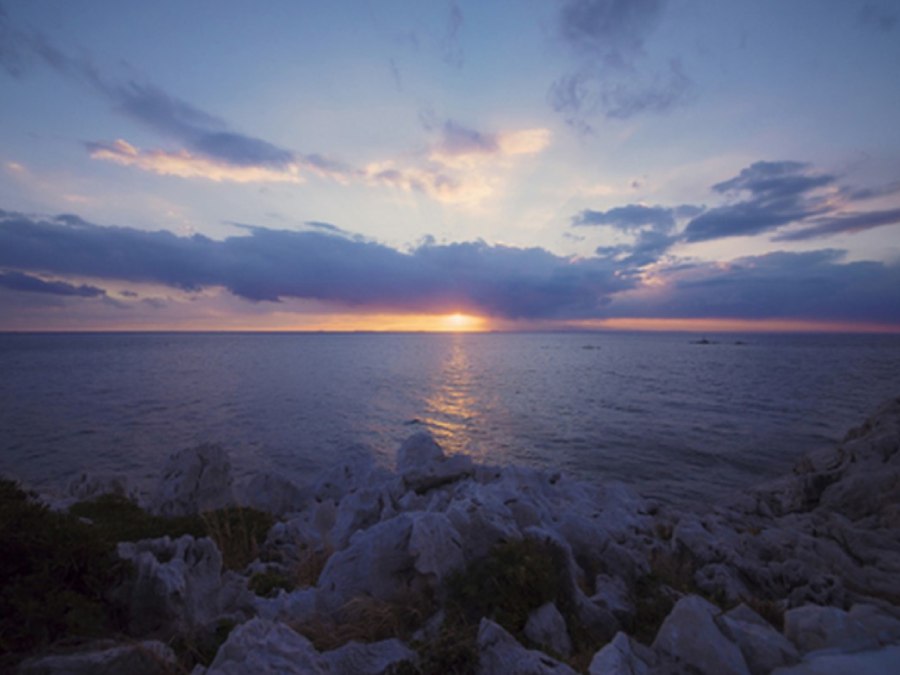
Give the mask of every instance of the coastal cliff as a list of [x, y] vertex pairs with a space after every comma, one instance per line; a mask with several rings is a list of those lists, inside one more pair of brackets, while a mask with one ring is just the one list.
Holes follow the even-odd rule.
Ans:
[[[226, 451], [216, 446], [201, 446], [172, 454], [153, 495], [133, 496], [124, 477], [81, 477], [72, 484], [65, 504], [87, 529], [108, 527], [102, 505], [111, 504], [167, 534], [146, 538], [124, 537], [114, 551], [125, 573], [103, 596], [118, 618], [106, 641], [45, 645], [15, 666], [22, 673], [318, 673], [445, 673], [736, 674], [887, 673], [900, 656], [900, 398], [888, 402], [834, 448], [802, 458], [790, 475], [733, 496], [728, 502], [692, 508], [659, 505], [620, 483], [587, 484], [553, 472], [478, 464], [463, 455], [446, 455], [428, 434], [412, 435], [398, 450], [394, 471], [379, 466], [370, 458], [342, 463], [298, 486], [274, 474], [235, 485]], [[251, 555], [235, 556], [228, 548], [236, 539], [250, 542]]]

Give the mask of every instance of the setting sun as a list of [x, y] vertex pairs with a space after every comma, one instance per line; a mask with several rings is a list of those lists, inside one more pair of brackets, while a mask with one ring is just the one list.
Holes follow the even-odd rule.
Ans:
[[454, 313], [441, 318], [443, 329], [456, 332], [473, 331], [483, 330], [485, 322], [483, 318], [461, 313]]

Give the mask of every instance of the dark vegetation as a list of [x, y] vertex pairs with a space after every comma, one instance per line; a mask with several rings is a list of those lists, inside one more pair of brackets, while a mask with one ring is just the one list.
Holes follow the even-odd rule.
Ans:
[[[211, 537], [222, 551], [224, 568], [240, 570], [257, 557], [260, 546], [274, 521], [271, 515], [251, 509], [234, 507], [192, 516], [167, 518], [151, 515], [123, 497], [111, 495], [73, 505], [67, 513], [52, 511], [13, 481], [0, 478], [0, 655], [0, 670], [6, 670], [24, 656], [50, 646], [126, 634], [127, 617], [109, 594], [127, 580], [131, 567], [114, 554], [117, 542], [186, 534]], [[211, 657], [231, 626], [220, 626], [207, 644], [189, 643], [172, 645], [187, 659], [186, 665]]]

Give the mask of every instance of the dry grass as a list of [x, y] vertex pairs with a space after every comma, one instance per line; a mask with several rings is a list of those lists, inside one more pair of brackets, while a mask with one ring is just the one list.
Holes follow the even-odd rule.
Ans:
[[412, 632], [420, 626], [433, 608], [426, 597], [411, 595], [407, 598], [403, 598], [390, 602], [376, 599], [369, 596], [359, 596], [352, 599], [333, 615], [319, 615], [309, 620], [292, 624], [293, 628], [310, 640], [319, 651], [326, 651], [337, 648], [351, 641], [373, 642], [396, 637], [407, 640]]

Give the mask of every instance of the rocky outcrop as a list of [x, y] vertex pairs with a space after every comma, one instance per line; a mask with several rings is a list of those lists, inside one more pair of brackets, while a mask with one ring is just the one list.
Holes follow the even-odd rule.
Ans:
[[131, 562], [134, 572], [133, 576], [119, 592], [130, 619], [130, 630], [137, 635], [157, 634], [167, 636], [183, 633], [192, 634], [223, 617], [242, 618], [240, 607], [251, 607], [252, 597], [247, 591], [241, 578], [233, 574], [222, 575], [222, 557], [214, 542], [208, 538], [195, 539], [188, 534], [174, 540], [168, 537], [118, 545], [119, 558]]
[[206, 444], [176, 452], [170, 456], [149, 505], [151, 512], [166, 516], [180, 516], [218, 509], [233, 504], [231, 465], [225, 450], [217, 445]]
[[[466, 456], [447, 456], [428, 434], [413, 435], [398, 450], [395, 473], [376, 465], [370, 455], [355, 456], [300, 487], [271, 476], [252, 480], [239, 498], [283, 517], [268, 533], [264, 562], [257, 561], [242, 575], [221, 572], [221, 555], [209, 539], [165, 538], [120, 545], [120, 556], [133, 564], [136, 578], [125, 595], [135, 636], [171, 635], [206, 629], [224, 617], [238, 624], [205, 672], [383, 673], [405, 661], [419, 663], [426, 673], [434, 653], [466, 634], [479, 673], [574, 673], [560, 658], [589, 664], [589, 674], [663, 675], [708, 673], [746, 675], [883, 671], [900, 653], [900, 540], [900, 399], [886, 405], [834, 450], [802, 459], [792, 475], [736, 496], [730, 503], [701, 508], [659, 507], [620, 483], [590, 485], [553, 472], [475, 464]], [[190, 513], [232, 502], [228, 457], [211, 445], [173, 455], [152, 504], [158, 514]], [[516, 586], [517, 597], [468, 598], [473, 605], [487, 607], [479, 617], [460, 605], [460, 574], [514, 543], [534, 545], [544, 558], [546, 585], [523, 573], [524, 559], [507, 560], [499, 575], [542, 587]], [[300, 587], [263, 598], [248, 595], [248, 576], [271, 573], [295, 579]], [[339, 648], [319, 651], [310, 640], [323, 640], [319, 626], [340, 628]], [[406, 645], [413, 635], [425, 646], [418, 656]], [[96, 492], [86, 478], [84, 491]]]
[[96, 645], [90, 649], [70, 654], [45, 656], [27, 660], [20, 664], [17, 672], [21, 675], [118, 675], [124, 673], [131, 675], [154, 675], [176, 670], [177, 662], [175, 655], [169, 647], [158, 641], [144, 641], [136, 643]]

